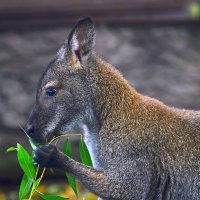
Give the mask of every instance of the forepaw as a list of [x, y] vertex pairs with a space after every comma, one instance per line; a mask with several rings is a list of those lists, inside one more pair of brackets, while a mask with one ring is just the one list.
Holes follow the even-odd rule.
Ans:
[[60, 166], [61, 158], [60, 160], [61, 154], [55, 145], [51, 145], [49, 144], [47, 145], [41, 146], [41, 147], [34, 150], [34, 154], [33, 159], [35, 163], [36, 165], [37, 163], [40, 167], [55, 168], [59, 168]]

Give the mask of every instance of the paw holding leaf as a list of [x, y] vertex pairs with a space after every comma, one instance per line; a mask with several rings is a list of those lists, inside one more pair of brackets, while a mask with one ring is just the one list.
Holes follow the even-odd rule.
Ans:
[[51, 145], [50, 144], [42, 146], [41, 147], [34, 150], [34, 154], [33, 159], [36, 164], [39, 164], [40, 167], [55, 168], [59, 168], [61, 167], [62, 159], [62, 153], [60, 152], [59, 151], [55, 145]]

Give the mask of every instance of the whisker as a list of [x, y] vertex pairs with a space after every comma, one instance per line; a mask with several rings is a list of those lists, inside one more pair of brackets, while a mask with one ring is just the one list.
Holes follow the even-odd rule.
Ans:
[[18, 121], [18, 125], [21, 130], [27, 135], [28, 135], [24, 128], [21, 126], [19, 122]]

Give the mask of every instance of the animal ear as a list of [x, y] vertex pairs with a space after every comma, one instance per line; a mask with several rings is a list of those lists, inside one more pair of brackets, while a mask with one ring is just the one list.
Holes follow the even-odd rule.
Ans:
[[92, 51], [94, 45], [95, 33], [94, 28], [94, 24], [91, 18], [89, 17], [85, 17], [80, 19], [79, 20], [74, 27], [71, 32], [68, 38], [68, 46], [71, 51], [76, 57], [79, 61], [80, 63], [84, 60], [88, 58]]

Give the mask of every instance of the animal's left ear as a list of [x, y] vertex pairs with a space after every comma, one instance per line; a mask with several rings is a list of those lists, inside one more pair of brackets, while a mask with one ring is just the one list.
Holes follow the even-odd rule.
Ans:
[[68, 47], [72, 53], [72, 54], [76, 56], [76, 59], [78, 59], [80, 63], [88, 58], [92, 51], [94, 44], [95, 37], [94, 24], [91, 18], [89, 17], [83, 17], [85, 18], [81, 18], [76, 24], [72, 30], [68, 38]]

